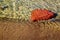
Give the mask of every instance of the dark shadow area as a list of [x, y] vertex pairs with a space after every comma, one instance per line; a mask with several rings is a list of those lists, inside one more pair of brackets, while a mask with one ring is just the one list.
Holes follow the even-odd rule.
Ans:
[[60, 22], [60, 19], [56, 19], [55, 21]]
[[55, 17], [58, 16], [57, 12], [56, 14], [55, 12], [53, 18], [57, 18]]
[[0, 7], [3, 11], [4, 10], [9, 7], [7, 6], [9, 5], [5, 5], [3, 6]]

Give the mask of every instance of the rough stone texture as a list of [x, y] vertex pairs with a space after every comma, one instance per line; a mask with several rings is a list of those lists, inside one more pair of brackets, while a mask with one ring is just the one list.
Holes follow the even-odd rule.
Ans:
[[[36, 9], [37, 8], [47, 9], [59, 14], [57, 17], [57, 18], [60, 18], [60, 0], [21, 0], [20, 1], [16, 3], [16, 7], [18, 5], [19, 7], [16, 8], [19, 8], [19, 10], [16, 13], [13, 13], [13, 10], [11, 11], [11, 9], [9, 8], [4, 11], [3, 11], [2, 17], [6, 16], [5, 17], [12, 18], [15, 17], [16, 19], [24, 19], [24, 20], [29, 20], [30, 19], [30, 15], [32, 10]], [[9, 0], [10, 1], [10, 0]], [[11, 3], [12, 4], [12, 3]], [[13, 8], [12, 9], [13, 9]]]

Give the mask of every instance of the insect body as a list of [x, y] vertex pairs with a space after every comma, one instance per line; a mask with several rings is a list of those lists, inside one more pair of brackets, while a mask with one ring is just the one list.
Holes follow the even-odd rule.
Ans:
[[45, 9], [36, 9], [32, 11], [31, 14], [31, 20], [33, 21], [42, 20], [46, 20], [51, 19], [56, 17], [56, 14], [55, 13]]

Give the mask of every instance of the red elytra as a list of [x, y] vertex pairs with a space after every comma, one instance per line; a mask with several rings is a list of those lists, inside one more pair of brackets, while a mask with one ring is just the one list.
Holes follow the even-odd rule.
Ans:
[[31, 14], [31, 19], [32, 21], [43, 20], [47, 20], [53, 17], [54, 15], [54, 13], [49, 11], [50, 10], [42, 9], [36, 9], [32, 11]]

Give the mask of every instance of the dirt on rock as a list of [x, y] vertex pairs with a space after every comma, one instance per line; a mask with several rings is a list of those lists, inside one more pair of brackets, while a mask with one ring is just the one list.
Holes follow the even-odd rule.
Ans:
[[3, 21], [0, 21], [0, 40], [60, 40], [60, 22], [31, 22], [27, 21], [17, 22]]

